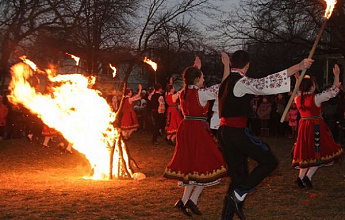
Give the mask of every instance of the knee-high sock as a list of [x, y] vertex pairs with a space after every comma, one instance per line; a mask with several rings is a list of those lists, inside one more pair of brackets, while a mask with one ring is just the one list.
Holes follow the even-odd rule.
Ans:
[[184, 187], [184, 191], [182, 199], [181, 199], [184, 204], [187, 202], [190, 197], [191, 194], [194, 186], [189, 185]]
[[311, 181], [312, 176], [315, 174], [315, 173], [318, 168], [319, 167], [310, 167], [306, 175]]
[[300, 168], [299, 173], [299, 178], [302, 180], [305, 176], [308, 170], [308, 168]]
[[190, 198], [192, 200], [195, 205], [197, 205], [197, 202], [200, 195], [204, 188], [204, 186], [196, 186], [194, 189], [194, 190]]
[[45, 136], [44, 143], [43, 141], [43, 146], [48, 146], [48, 143], [51, 137], [49, 136]]

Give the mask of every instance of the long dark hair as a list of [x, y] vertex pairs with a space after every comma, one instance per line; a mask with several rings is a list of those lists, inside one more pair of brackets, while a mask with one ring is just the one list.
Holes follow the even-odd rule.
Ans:
[[201, 70], [193, 66], [189, 67], [188, 67], [184, 70], [183, 74], [184, 90], [185, 90], [184, 94], [184, 98], [185, 98], [188, 88], [189, 85], [193, 85], [196, 78], [201, 77], [202, 73]]
[[125, 93], [124, 91], [124, 96], [128, 95], [132, 90], [131, 88], [126, 88]]
[[168, 84], [166, 87], [166, 93], [168, 93], [174, 88], [172, 84]]
[[304, 78], [301, 83], [299, 89], [301, 93], [300, 108], [300, 109], [304, 110], [305, 109], [304, 102], [304, 93], [309, 92], [311, 89], [313, 85], [314, 87], [314, 82], [310, 77], [308, 78]]

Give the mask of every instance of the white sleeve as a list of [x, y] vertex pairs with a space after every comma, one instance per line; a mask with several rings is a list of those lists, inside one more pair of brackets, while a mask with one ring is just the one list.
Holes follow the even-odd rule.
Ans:
[[290, 91], [290, 77], [287, 76], [287, 70], [284, 70], [277, 73], [272, 74], [265, 77], [256, 79], [247, 77], [245, 76], [240, 79], [235, 85], [234, 90], [234, 95], [237, 97], [241, 97], [245, 95], [245, 94], [268, 95], [279, 93], [284, 93]]
[[339, 87], [335, 86], [337, 85], [332, 85], [331, 87], [325, 90], [321, 93], [315, 95], [315, 103], [319, 108], [321, 105], [321, 103], [327, 101], [332, 98], [336, 96], [340, 91]]
[[215, 100], [217, 98], [220, 85], [221, 84], [217, 84], [210, 87], [201, 89], [198, 90], [199, 101], [202, 106], [204, 106], [206, 105], [208, 100]]

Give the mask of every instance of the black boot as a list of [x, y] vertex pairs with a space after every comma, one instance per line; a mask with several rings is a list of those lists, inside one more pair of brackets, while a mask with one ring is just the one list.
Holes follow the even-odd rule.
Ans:
[[230, 203], [233, 207], [234, 210], [238, 217], [242, 220], [246, 220], [246, 218], [243, 211], [243, 205], [244, 201], [241, 201], [237, 199], [235, 195], [235, 191], [232, 191], [231, 193], [227, 195], [228, 198]]
[[202, 213], [198, 208], [193, 201], [189, 199], [185, 205], [186, 208], [191, 210], [194, 214], [198, 215], [202, 215]]
[[184, 205], [181, 199], [179, 200], [178, 200], [174, 206], [180, 210], [182, 211], [182, 213], [189, 217], [193, 216], [188, 212], [188, 211], [186, 207]]
[[224, 200], [223, 208], [222, 213], [221, 220], [232, 220], [234, 216], [235, 210], [234, 212], [234, 208], [230, 202], [228, 196], [226, 196]]

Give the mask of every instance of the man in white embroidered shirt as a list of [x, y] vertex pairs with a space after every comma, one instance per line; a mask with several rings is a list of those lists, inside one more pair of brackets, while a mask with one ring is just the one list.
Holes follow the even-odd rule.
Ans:
[[[247, 51], [239, 50], [234, 53], [231, 59], [232, 67], [230, 75], [222, 82], [219, 92], [219, 114], [221, 118], [221, 123], [218, 131], [217, 136], [222, 148], [224, 158], [227, 164], [229, 173], [231, 180], [226, 197], [225, 197], [222, 215], [222, 220], [234, 219], [233, 218], [235, 212], [241, 220], [245, 218], [242, 208], [246, 195], [251, 191], [266, 177], [279, 165], [277, 160], [270, 150], [269, 146], [261, 141], [250, 133], [247, 127], [247, 119], [253, 116], [253, 111], [250, 104], [255, 94], [262, 95], [267, 95], [288, 92], [290, 89], [290, 76], [299, 71], [304, 70], [309, 68], [314, 61], [311, 59], [304, 59], [299, 63], [284, 70], [258, 79], [250, 78], [246, 76], [250, 63], [249, 55]], [[248, 156], [257, 162], [257, 166], [249, 174], [248, 165]]]

